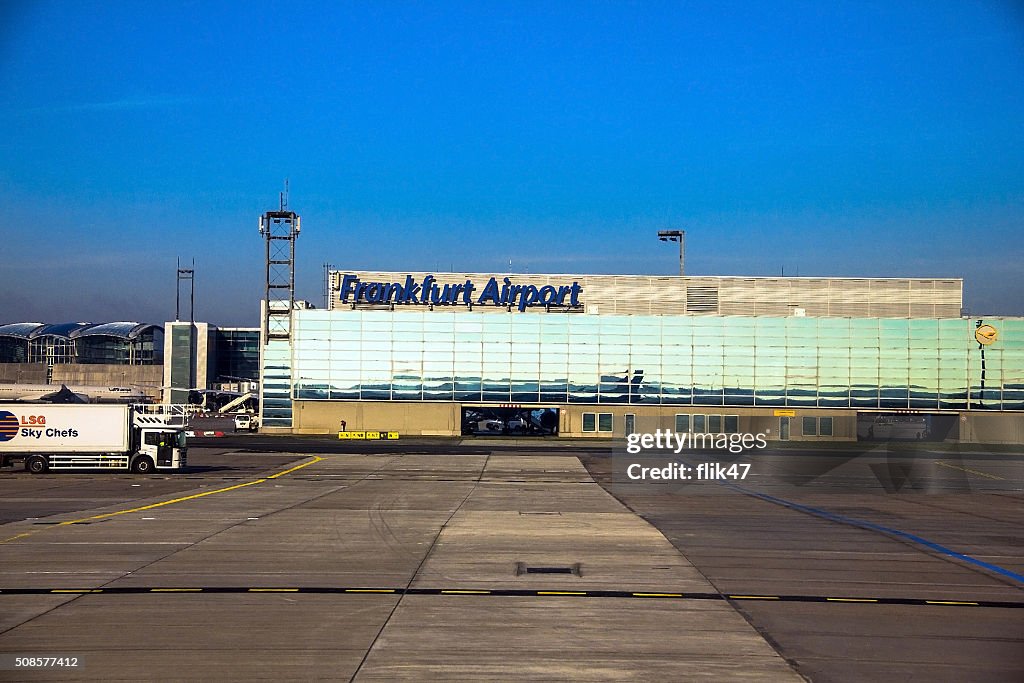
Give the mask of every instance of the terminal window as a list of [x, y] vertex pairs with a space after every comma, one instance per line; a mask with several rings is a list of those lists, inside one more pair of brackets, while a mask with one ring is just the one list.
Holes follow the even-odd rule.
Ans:
[[706, 416], [701, 414], [696, 414], [692, 416], [692, 433], [706, 433]]
[[811, 417], [804, 417], [802, 420], [802, 434], [805, 436], [817, 436], [817, 418]]
[[582, 432], [613, 432], [613, 413], [588, 413], [584, 412], [582, 416]]
[[702, 433], [706, 431], [713, 434], [724, 433], [739, 433], [738, 415], [698, 414], [675, 414], [675, 433], [690, 433], [691, 419], [693, 427], [692, 433]]
[[813, 417], [804, 417], [802, 420], [802, 434], [805, 436], [833, 436], [833, 417], [823, 417], [819, 418]]

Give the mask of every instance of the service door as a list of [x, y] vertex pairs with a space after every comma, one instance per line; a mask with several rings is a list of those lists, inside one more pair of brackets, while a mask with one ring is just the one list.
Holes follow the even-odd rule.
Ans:
[[779, 418], [779, 428], [780, 440], [786, 441], [790, 439], [790, 417], [784, 416]]

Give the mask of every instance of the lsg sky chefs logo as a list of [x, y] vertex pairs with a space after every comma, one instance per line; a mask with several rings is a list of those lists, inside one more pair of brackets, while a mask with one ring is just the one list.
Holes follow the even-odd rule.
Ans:
[[40, 439], [44, 437], [49, 438], [77, 438], [79, 434], [78, 430], [73, 428], [61, 429], [46, 426], [46, 417], [42, 415], [24, 415], [20, 418], [9, 411], [0, 411], [0, 443], [10, 441], [16, 437]]
[[7, 411], [0, 411], [0, 442], [7, 442], [17, 436], [20, 428], [20, 424], [18, 418], [13, 414]]

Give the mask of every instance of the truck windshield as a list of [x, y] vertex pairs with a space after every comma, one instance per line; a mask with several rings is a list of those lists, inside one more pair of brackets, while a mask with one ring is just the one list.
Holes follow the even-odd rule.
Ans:
[[175, 443], [176, 447], [181, 448], [185, 448], [187, 439], [185, 431], [180, 431], [175, 434]]

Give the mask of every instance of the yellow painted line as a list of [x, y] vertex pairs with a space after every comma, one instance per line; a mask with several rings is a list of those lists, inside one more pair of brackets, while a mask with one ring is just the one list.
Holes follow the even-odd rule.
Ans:
[[830, 597], [825, 599], [828, 601], [845, 602], [863, 602], [867, 603], [878, 602], [877, 599], [848, 598], [832, 598]]
[[926, 600], [925, 603], [928, 604], [956, 605], [973, 605], [977, 606], [979, 604], [976, 602], [946, 601], [936, 601]]
[[249, 588], [247, 592], [297, 592], [300, 590], [297, 588]]
[[984, 477], [996, 480], [1005, 480], [1004, 478], [998, 476], [972, 469], [959, 466], [941, 461], [933, 461], [938, 465], [954, 469]]
[[442, 590], [441, 593], [444, 594], [481, 594], [483, 595], [490, 594], [490, 590]]
[[152, 588], [149, 592], [200, 592], [205, 589], [199, 588]]
[[314, 459], [270, 476], [252, 481], [191, 495], [138, 507], [101, 514], [74, 520], [70, 520], [36, 530], [27, 532], [2, 540], [0, 544], [6, 543], [47, 529], [109, 518], [121, 515], [144, 511], [179, 503], [260, 484], [316, 463], [324, 459], [318, 456], [310, 456]]
[[772, 600], [778, 600], [781, 598], [777, 596], [765, 596], [743, 595], [729, 595], [728, 597], [732, 599], [749, 599]]
[[555, 591], [537, 591], [536, 595], [587, 595], [587, 592]]
[[99, 593], [103, 592], [102, 589], [54, 589], [49, 592], [54, 593], [70, 593], [74, 594], [93, 593]]
[[670, 593], [649, 593], [635, 592], [631, 595], [638, 597], [682, 597], [682, 594]]
[[348, 593], [396, 593], [395, 589], [346, 589], [345, 592]]
[[298, 465], [288, 469], [269, 476], [265, 479], [275, 479], [323, 460], [323, 458], [316, 456], [312, 456], [314, 460], [304, 463]]

